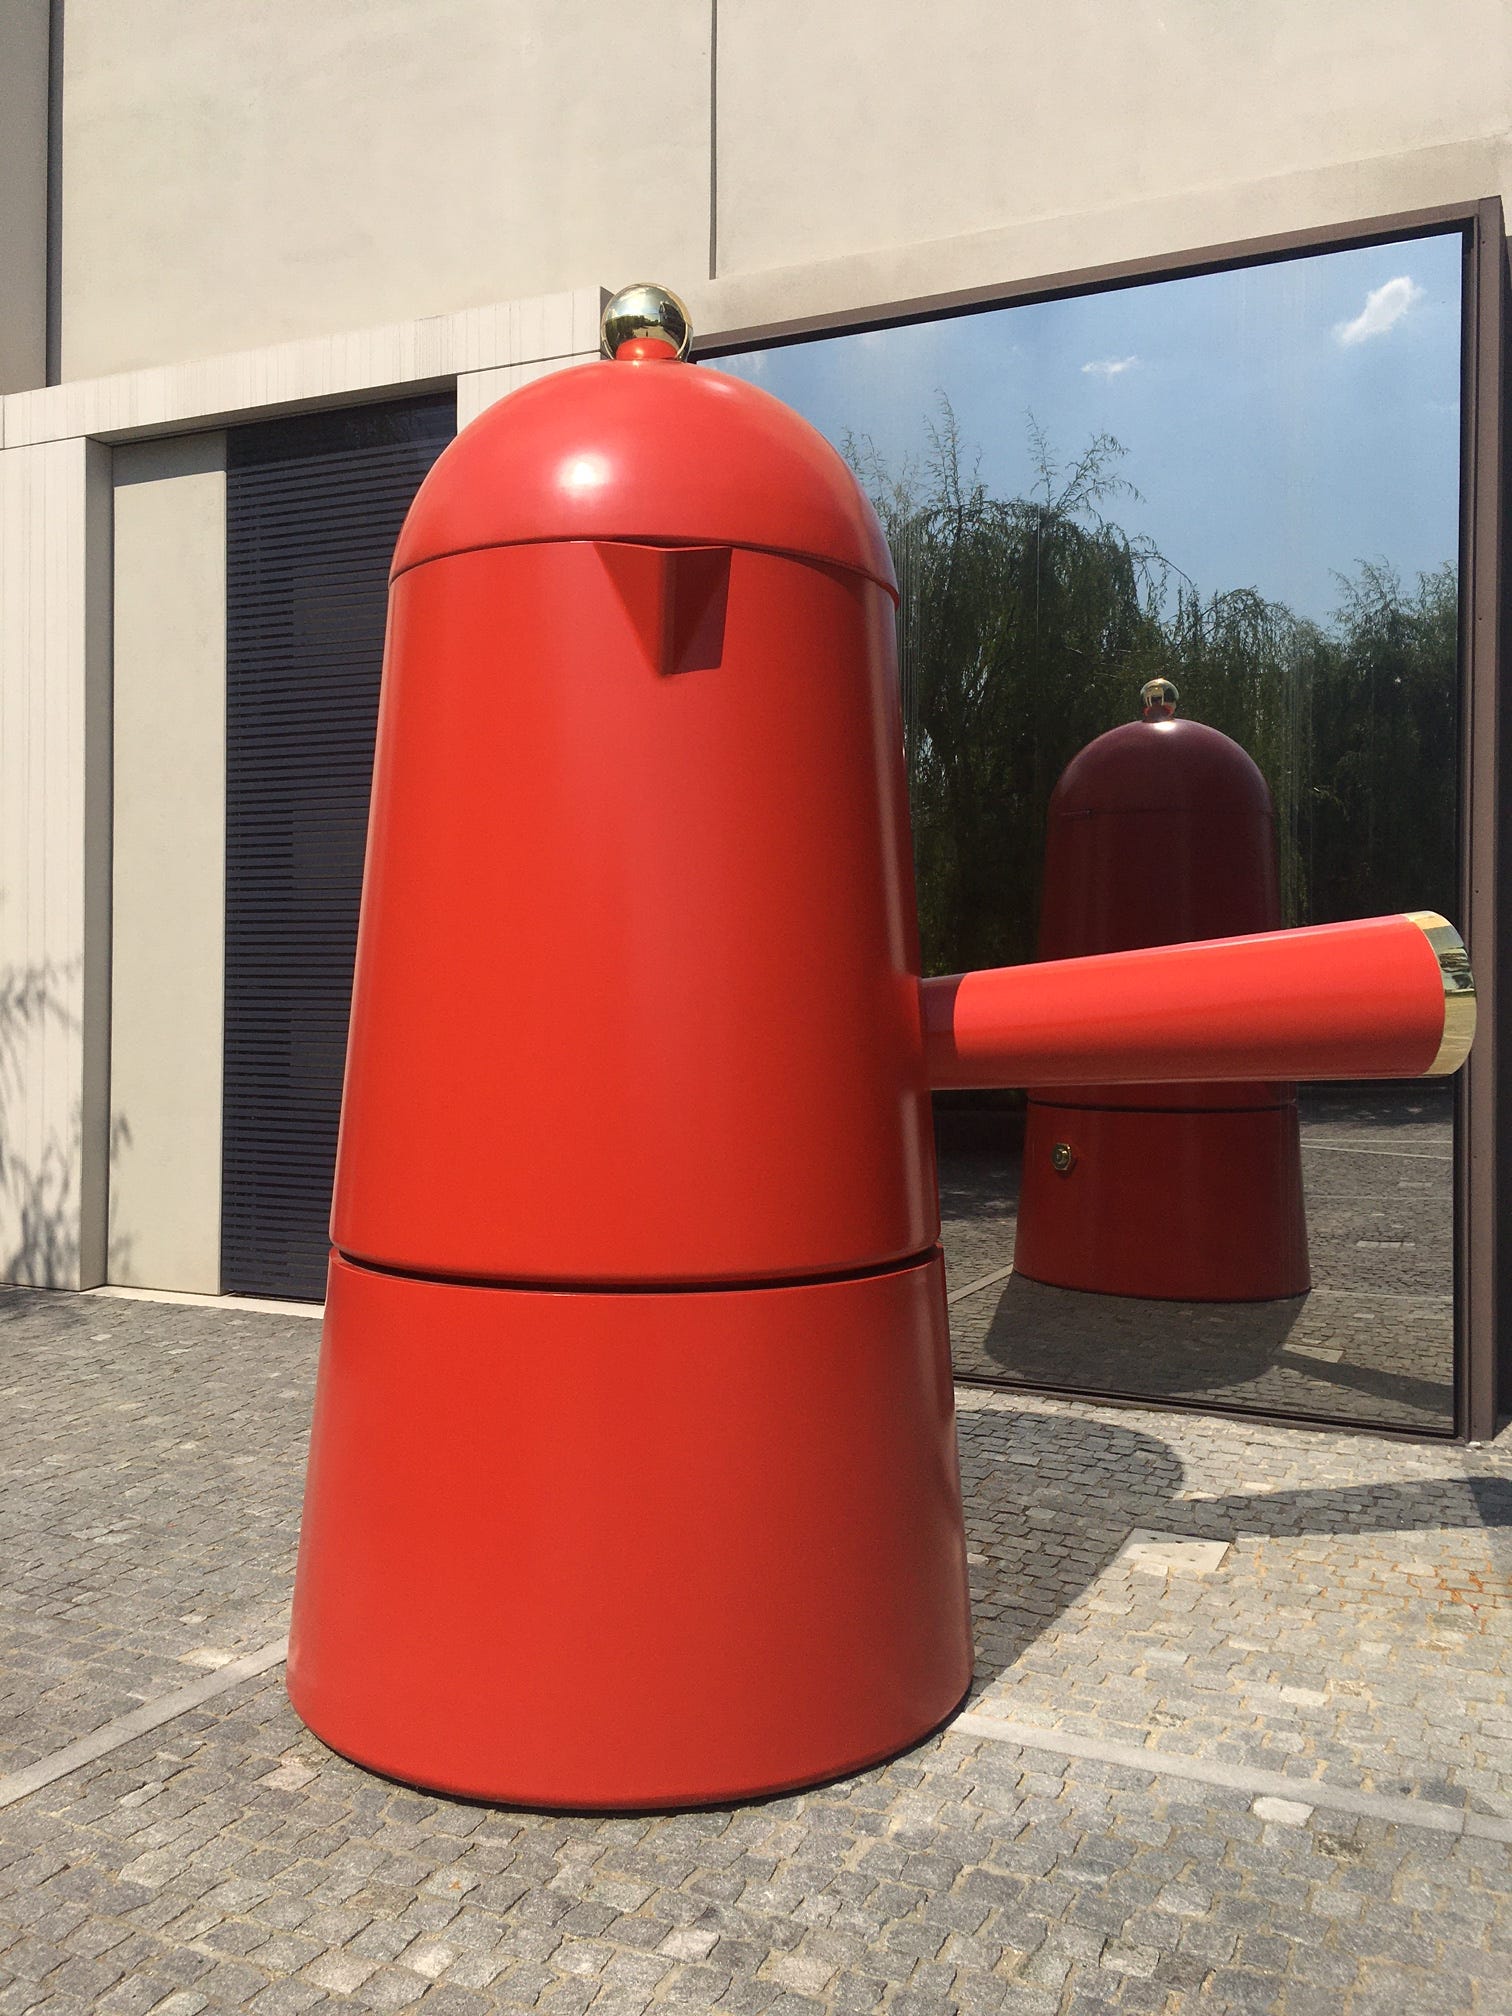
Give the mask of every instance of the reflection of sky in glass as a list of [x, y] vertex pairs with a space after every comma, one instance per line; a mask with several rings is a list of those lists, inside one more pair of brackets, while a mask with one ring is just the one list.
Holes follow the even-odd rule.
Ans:
[[965, 452], [994, 494], [1026, 494], [1035, 482], [1027, 419], [1038, 422], [1058, 463], [1071, 462], [1100, 431], [1113, 435], [1128, 452], [1119, 469], [1142, 495], [1109, 500], [1107, 513], [1129, 530], [1145, 532], [1205, 593], [1249, 585], [1309, 616], [1326, 617], [1339, 599], [1333, 575], [1362, 559], [1389, 561], [1407, 578], [1457, 557], [1461, 239], [1454, 234], [778, 348], [716, 360], [713, 367], [747, 377], [788, 401], [836, 441], [868, 438], [889, 468], [928, 456], [928, 423], [944, 391], [956, 413]]

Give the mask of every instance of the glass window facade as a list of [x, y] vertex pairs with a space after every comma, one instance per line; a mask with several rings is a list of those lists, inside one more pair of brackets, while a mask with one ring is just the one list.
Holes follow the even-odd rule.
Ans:
[[[1141, 683], [1158, 676], [1175, 682], [1181, 714], [1232, 737], [1260, 769], [1274, 802], [1280, 922], [1315, 923], [1405, 909], [1459, 914], [1461, 342], [1464, 236], [1452, 232], [749, 351], [713, 360], [795, 405], [845, 453], [882, 514], [901, 583], [900, 662], [925, 972], [1032, 960], [1042, 948], [1041, 882], [1051, 793], [1066, 766], [1091, 740], [1138, 716]], [[1448, 1082], [1300, 1087], [1300, 1144], [1311, 1290], [1262, 1300], [1151, 1298], [1050, 1285], [1014, 1265], [1026, 1114], [1020, 1093], [940, 1095], [937, 1126], [957, 1373], [968, 1378], [1452, 1433], [1455, 1417], [1455, 1090]], [[1153, 1163], [1127, 1197], [1156, 1242], [1186, 1239]], [[1183, 875], [1192, 864], [1160, 861], [1150, 873]]]

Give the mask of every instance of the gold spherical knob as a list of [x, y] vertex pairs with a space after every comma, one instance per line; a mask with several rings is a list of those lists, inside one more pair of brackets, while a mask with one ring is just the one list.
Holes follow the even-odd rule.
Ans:
[[693, 336], [687, 307], [673, 291], [655, 283], [637, 283], [617, 291], [605, 308], [601, 321], [601, 354], [612, 360], [625, 343], [645, 338], [671, 345], [680, 360], [687, 357]]
[[1140, 690], [1142, 717], [1145, 721], [1167, 720], [1176, 714], [1179, 697], [1177, 688], [1169, 679], [1155, 678], [1145, 683]]

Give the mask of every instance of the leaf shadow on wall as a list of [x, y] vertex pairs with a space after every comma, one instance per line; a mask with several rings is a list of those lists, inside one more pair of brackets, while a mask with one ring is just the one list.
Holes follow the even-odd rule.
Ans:
[[[38, 1065], [38, 1047], [51, 1032], [75, 1043], [81, 1034], [81, 1021], [73, 1004], [82, 970], [82, 959], [0, 968], [0, 1225], [0, 1280], [19, 1285], [69, 1288], [79, 1284], [83, 1259], [81, 1236], [82, 1190], [85, 1149], [83, 1099], [73, 1101], [65, 1128], [49, 1128], [39, 1146], [24, 1141], [23, 1109]], [[132, 1138], [128, 1118], [117, 1114], [109, 1125], [108, 1152], [112, 1170]], [[130, 1237], [112, 1239], [106, 1272], [113, 1277], [129, 1263]]]

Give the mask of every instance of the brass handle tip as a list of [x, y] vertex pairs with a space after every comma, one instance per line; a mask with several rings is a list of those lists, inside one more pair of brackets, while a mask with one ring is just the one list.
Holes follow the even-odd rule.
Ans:
[[680, 361], [686, 359], [691, 345], [692, 331], [688, 308], [675, 292], [654, 282], [635, 283], [615, 293], [604, 309], [600, 324], [601, 354], [611, 361], [627, 341], [648, 339], [670, 345]]
[[1416, 912], [1407, 914], [1428, 941], [1439, 966], [1444, 995], [1444, 1025], [1439, 1048], [1425, 1076], [1448, 1076], [1461, 1067], [1470, 1052], [1476, 1028], [1476, 989], [1466, 947], [1457, 930], [1437, 912]]

